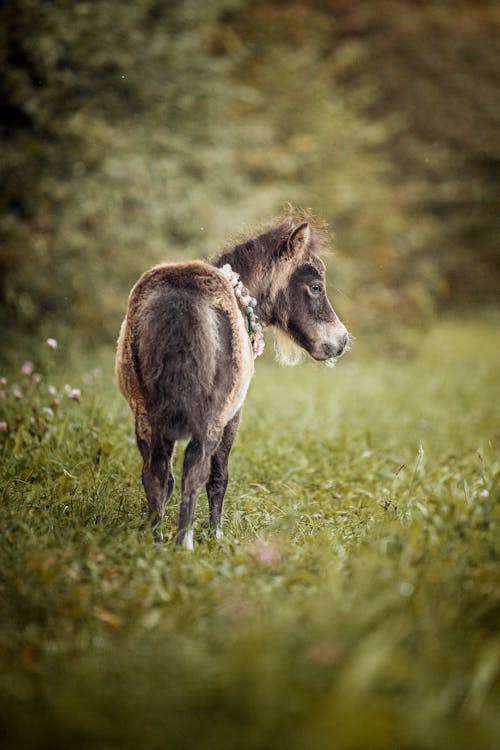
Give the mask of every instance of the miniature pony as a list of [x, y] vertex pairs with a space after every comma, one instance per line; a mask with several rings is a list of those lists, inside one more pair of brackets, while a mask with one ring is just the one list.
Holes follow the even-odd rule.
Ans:
[[134, 413], [137, 444], [143, 460], [142, 477], [154, 539], [161, 542], [163, 511], [175, 485], [170, 463], [176, 441], [188, 438], [184, 456], [177, 543], [193, 549], [193, 521], [197, 497], [204, 483], [208, 494], [211, 530], [217, 538], [222, 535], [221, 520], [223, 502], [228, 480], [228, 459], [240, 419], [241, 410], [254, 369], [254, 359], [264, 348], [263, 329], [271, 324], [296, 352], [300, 349], [331, 365], [347, 350], [349, 335], [329, 302], [325, 286], [325, 265], [319, 256], [323, 236], [311, 221], [296, 222], [293, 216], [288, 216], [262, 234], [223, 252], [211, 262], [197, 261], [161, 264], [145, 272], [133, 287], [119, 337], [116, 364], [118, 382]]

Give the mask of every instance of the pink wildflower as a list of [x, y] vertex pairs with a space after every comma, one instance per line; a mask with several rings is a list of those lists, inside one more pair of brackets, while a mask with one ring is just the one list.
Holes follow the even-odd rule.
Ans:
[[50, 348], [55, 350], [58, 346], [58, 343], [56, 339], [51, 337], [49, 337], [46, 342], [49, 347]]
[[13, 387], [12, 392], [15, 398], [17, 399], [21, 399], [23, 398], [23, 394], [21, 389], [17, 385]]
[[75, 400], [79, 402], [81, 397], [81, 394], [80, 389], [76, 388], [70, 388], [67, 392], [68, 399], [69, 398]]
[[30, 361], [25, 361], [22, 366], [21, 369], [21, 373], [24, 375], [29, 376], [33, 373], [34, 367], [33, 363]]
[[1, 422], [0, 423], [0, 432], [7, 432], [8, 430], [8, 426], [7, 422], [3, 421]]
[[261, 539], [256, 540], [251, 553], [253, 559], [256, 564], [262, 567], [271, 567], [279, 563], [282, 557], [282, 550], [280, 545], [277, 540], [271, 539]]

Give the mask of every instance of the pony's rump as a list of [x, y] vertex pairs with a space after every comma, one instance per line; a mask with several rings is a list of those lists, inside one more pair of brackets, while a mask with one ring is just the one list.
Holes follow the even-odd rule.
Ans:
[[135, 327], [132, 346], [134, 362], [138, 378], [142, 385], [147, 408], [153, 423], [169, 438], [174, 440], [187, 435], [200, 428], [213, 411], [221, 406], [217, 397], [219, 382], [223, 373], [229, 370], [231, 354], [231, 332], [226, 315], [189, 290], [165, 287], [150, 292], [141, 305], [141, 312]]

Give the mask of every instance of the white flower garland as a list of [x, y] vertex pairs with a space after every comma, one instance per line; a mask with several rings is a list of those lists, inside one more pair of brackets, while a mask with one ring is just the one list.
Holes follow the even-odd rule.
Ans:
[[255, 298], [251, 296], [248, 289], [243, 286], [238, 273], [234, 272], [230, 264], [226, 264], [220, 269], [227, 279], [232, 287], [237, 300], [240, 306], [244, 310], [247, 320], [248, 332], [254, 355], [254, 359], [263, 353], [265, 344], [262, 325], [258, 321], [258, 317], [255, 313], [257, 302]]

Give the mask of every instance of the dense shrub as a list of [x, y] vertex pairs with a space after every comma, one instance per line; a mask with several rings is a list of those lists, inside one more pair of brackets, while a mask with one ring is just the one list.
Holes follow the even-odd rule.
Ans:
[[495, 195], [499, 158], [498, 58], [494, 43], [500, 20], [493, 2], [364, 2], [317, 0], [312, 2], [227, 0], [138, 1], [133, 3], [6, 0], [0, 11], [2, 141], [0, 156], [0, 316], [12, 331], [36, 329], [55, 322], [77, 326], [80, 338], [92, 342], [114, 338], [129, 286], [146, 266], [163, 259], [209, 255], [244, 224], [267, 218], [289, 201], [311, 208], [332, 224], [337, 236], [336, 285], [348, 294], [340, 303], [341, 312], [359, 327], [392, 317], [405, 321], [430, 314], [441, 305], [492, 299], [499, 285], [494, 243], [497, 215]]

